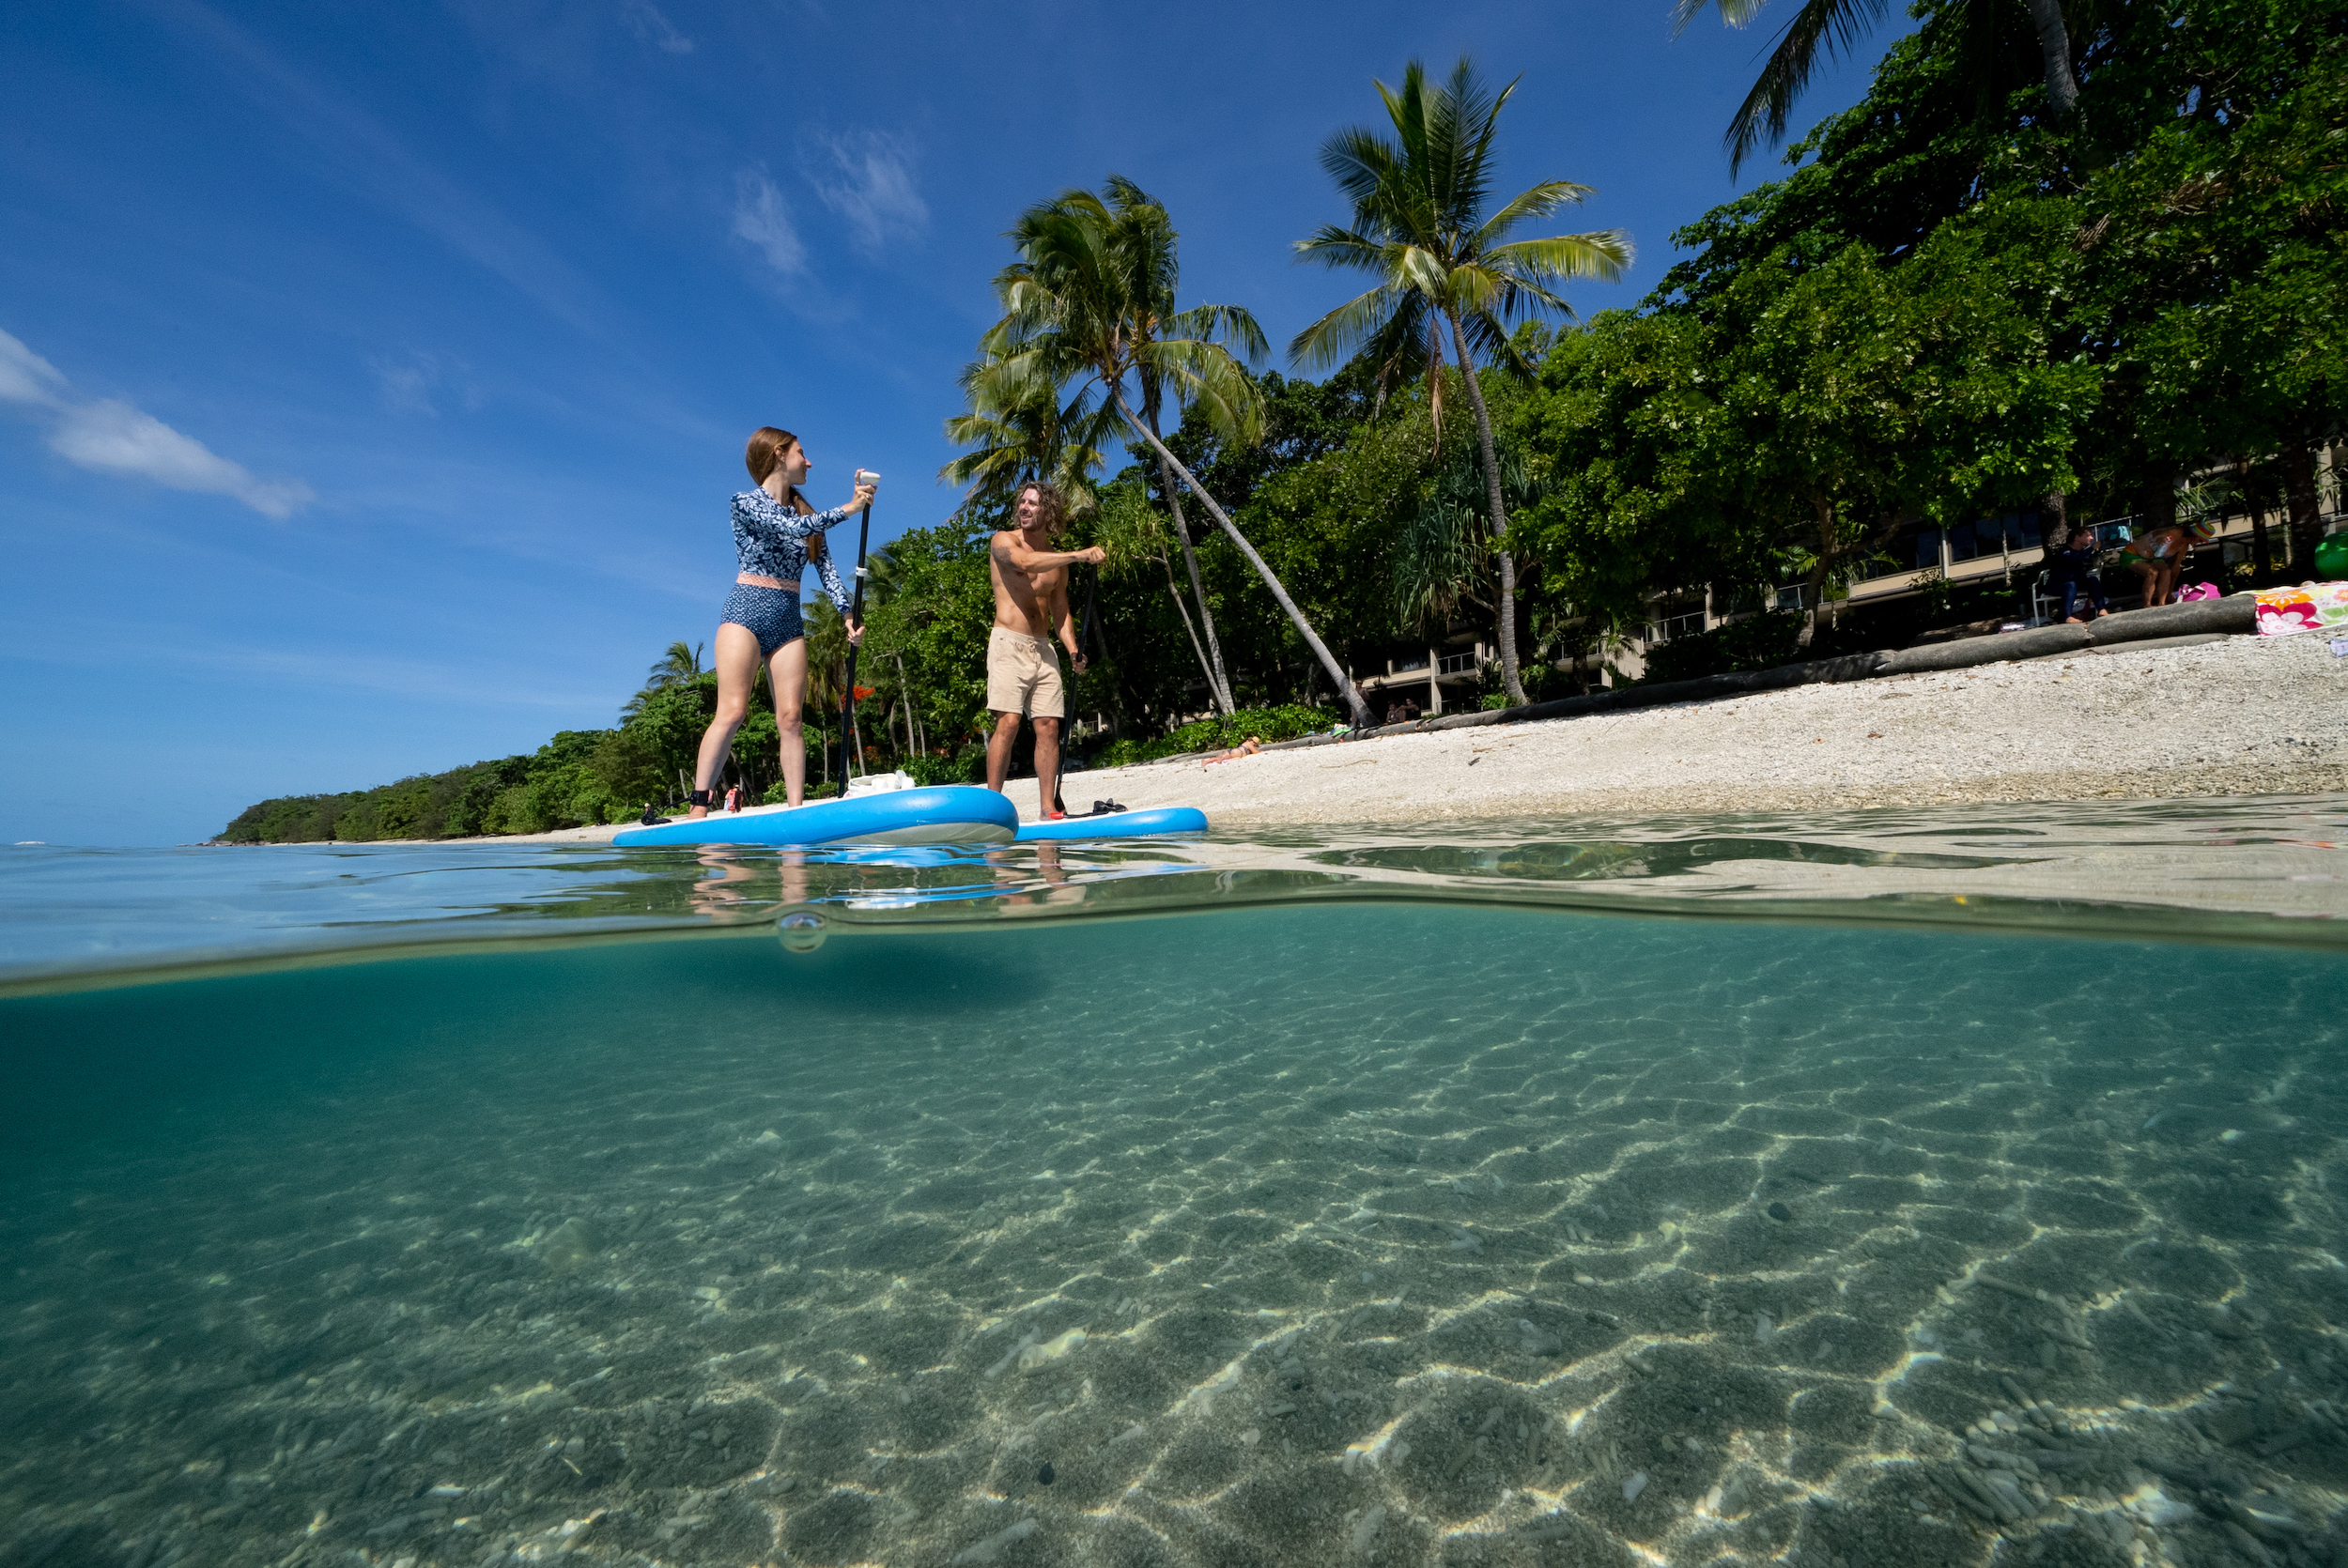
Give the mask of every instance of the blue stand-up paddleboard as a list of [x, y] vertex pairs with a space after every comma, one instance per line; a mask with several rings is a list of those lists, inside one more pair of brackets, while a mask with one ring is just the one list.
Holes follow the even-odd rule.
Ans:
[[1204, 812], [1193, 807], [1159, 807], [1021, 823], [1016, 830], [1016, 842], [1110, 839], [1205, 833], [1210, 826]]
[[1016, 810], [1005, 795], [984, 788], [965, 785], [883, 792], [812, 803], [795, 808], [726, 813], [626, 829], [612, 839], [619, 847], [723, 845], [801, 847], [864, 844], [888, 845], [1002, 844], [1012, 841], [1019, 827]]

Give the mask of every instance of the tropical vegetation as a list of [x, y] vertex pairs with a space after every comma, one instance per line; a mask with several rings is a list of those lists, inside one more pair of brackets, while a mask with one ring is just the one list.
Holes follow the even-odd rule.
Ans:
[[[1366, 696], [1361, 681], [1470, 640], [1498, 651], [1465, 700], [1538, 699], [1583, 683], [1664, 595], [1707, 593], [1716, 609], [1787, 607], [1657, 653], [1647, 679], [1893, 643], [1946, 619], [2013, 611], [2016, 586], [1932, 590], [1862, 611], [1846, 598], [1854, 580], [1915, 560], [1908, 542], [2002, 514], [2064, 520], [2259, 514], [2250, 580], [2306, 576], [2325, 521], [2325, 449], [2348, 408], [2348, 14], [2314, 0], [2129, 0], [2061, 12], [2073, 97], [2054, 91], [2032, 8], [1924, 0], [1859, 103], [1792, 143], [1784, 174], [1675, 235], [1684, 254], [1640, 307], [1569, 318], [1561, 284], [1620, 265], [1629, 241], [1608, 233], [1518, 238], [1581, 192], [1549, 178], [1496, 203], [1506, 103], [1464, 66], [1436, 84], [1415, 65], [1381, 96], [1383, 126], [1336, 134], [1322, 150], [1345, 210], [1303, 238], [1303, 257], [1367, 270], [1372, 285], [1291, 346], [1321, 380], [1265, 369], [1263, 334], [1243, 306], [1182, 304], [1174, 217], [1130, 179], [1047, 198], [1017, 216], [996, 288], [1000, 315], [974, 349], [948, 475], [965, 494], [947, 523], [901, 534], [875, 557], [855, 703], [866, 767], [902, 766], [927, 781], [978, 776], [990, 605], [985, 543], [1021, 483], [1051, 478], [1073, 497], [1066, 542], [1104, 546], [1104, 564], [1074, 569], [1071, 597], [1091, 668], [1073, 682], [1073, 754], [1096, 762], [1223, 744], [1246, 731], [1375, 719], [1398, 677]], [[563, 732], [535, 752], [357, 792], [262, 802], [231, 823], [226, 838], [435, 837], [614, 820], [674, 799], [715, 692], [692, 645], [666, 652], [609, 730]], [[810, 779], [837, 786], [846, 646], [836, 615], [811, 605]], [[762, 695], [736, 747], [738, 780], [758, 795], [776, 782], [771, 706]], [[1806, 0], [1787, 38], [1850, 41], [1880, 8]], [[1764, 95], [1753, 136], [1781, 123]]]

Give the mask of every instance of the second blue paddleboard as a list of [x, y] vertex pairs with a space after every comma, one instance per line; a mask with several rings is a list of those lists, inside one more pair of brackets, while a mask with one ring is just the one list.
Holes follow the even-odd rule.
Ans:
[[1016, 842], [1110, 839], [1206, 833], [1210, 826], [1204, 812], [1193, 807], [1159, 807], [1021, 823], [1016, 832]]

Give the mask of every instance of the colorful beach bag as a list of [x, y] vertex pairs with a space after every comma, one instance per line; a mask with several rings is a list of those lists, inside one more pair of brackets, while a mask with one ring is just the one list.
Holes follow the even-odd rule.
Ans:
[[2257, 592], [2254, 611], [2257, 633], [2263, 637], [2283, 637], [2306, 632], [2348, 630], [2348, 582], [2325, 582]]

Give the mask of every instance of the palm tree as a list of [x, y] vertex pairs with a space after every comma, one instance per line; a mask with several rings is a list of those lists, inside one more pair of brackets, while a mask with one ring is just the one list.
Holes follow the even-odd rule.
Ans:
[[[1030, 399], [1043, 385], [1093, 389], [1156, 456], [1169, 500], [1178, 500], [1177, 480], [1200, 500], [1258, 575], [1344, 697], [1356, 725], [1368, 724], [1368, 707], [1267, 563], [1158, 434], [1155, 423], [1166, 405], [1198, 407], [1217, 431], [1237, 441], [1254, 441], [1262, 430], [1262, 397], [1228, 345], [1256, 358], [1265, 352], [1261, 331], [1244, 309], [1216, 304], [1175, 310], [1175, 233], [1162, 207], [1130, 181], [1111, 176], [1106, 197], [1074, 190], [1025, 212], [1012, 234], [1022, 258], [998, 275], [996, 287], [1006, 313], [990, 344], [1000, 358], [981, 378], [1026, 389]], [[1224, 713], [1234, 707], [1191, 547], [1182, 536], [1210, 654], [1209, 682]], [[1127, 382], [1133, 382], [1146, 413], [1135, 410]]]
[[623, 724], [641, 711], [647, 699], [656, 693], [698, 680], [703, 673], [701, 663], [703, 644], [690, 644], [678, 640], [671, 643], [661, 658], [650, 667], [645, 684], [622, 709]]
[[[1765, 135], [1772, 145], [1784, 139], [1794, 102], [1804, 90], [1821, 59], [1854, 49], [1861, 38], [1887, 16], [1889, 0], [1806, 0], [1783, 29], [1758, 80], [1746, 96], [1724, 135], [1734, 174]], [[2072, 68], [2068, 32], [2061, 0], [2022, 0], [2032, 23], [2041, 56], [2045, 93], [2054, 124], [2061, 125], [2073, 115], [2080, 92]], [[1767, 0], [1675, 0], [1674, 37], [1709, 6], [1716, 6], [1725, 24], [1742, 29], [1759, 13]], [[1966, 0], [1971, 26], [1996, 26], [1997, 19], [1988, 12], [1997, 0]]]
[[1556, 179], [1534, 185], [1486, 216], [1498, 117], [1516, 84], [1491, 95], [1463, 55], [1444, 86], [1429, 89], [1422, 63], [1410, 61], [1400, 91], [1377, 84], [1392, 126], [1392, 139], [1368, 127], [1342, 131], [1324, 143], [1321, 162], [1354, 207], [1351, 226], [1325, 225], [1296, 246], [1300, 258], [1374, 273], [1379, 284], [1307, 327], [1290, 345], [1293, 361], [1326, 366], [1359, 354], [1377, 370], [1381, 388], [1404, 376], [1425, 374], [1440, 443], [1445, 329], [1475, 415], [1492, 546], [1499, 569], [1498, 637], [1505, 686], [1512, 702], [1523, 703], [1515, 637], [1515, 569], [1490, 414], [1475, 370], [1478, 354], [1528, 369], [1506, 325], [1513, 317], [1546, 311], [1572, 314], [1550, 284], [1572, 277], [1618, 278], [1632, 257], [1631, 244], [1619, 229], [1507, 241], [1510, 231], [1583, 200], [1590, 188]]
[[[1028, 259], [1065, 238], [1074, 219], [1084, 271], [1101, 274], [1078, 288], [1092, 307], [1123, 315], [1134, 338], [1147, 344], [1167, 328], [1181, 334], [1175, 304], [1179, 273], [1176, 234], [1164, 208], [1131, 181], [1112, 175], [1105, 198], [1075, 191], [1028, 210], [1009, 236]], [[1029, 404], [1056, 398], [1062, 379], [1072, 373], [1081, 378], [1070, 407], [1096, 407], [1109, 426], [1119, 418], [1089, 356], [1071, 360], [1027, 359], [1017, 373], [982, 379], [990, 393], [996, 386], [1019, 386]], [[1159, 459], [1160, 473], [1203, 630], [1203, 667], [1213, 707], [1228, 715], [1236, 707], [1176, 484], [1166, 460]], [[1206, 306], [1198, 322], [1211, 339], [1220, 334], [1254, 355], [1262, 352], [1262, 336], [1246, 312]], [[1166, 390], [1164, 373], [1147, 355], [1130, 367], [1139, 384], [1142, 415], [1152, 432], [1158, 431]], [[1010, 352], [1027, 326], [1011, 314], [982, 347], [996, 353]], [[1031, 259], [1021, 260], [997, 277], [998, 294], [1034, 283]], [[1058, 247], [1064, 264], [1071, 247]]]

